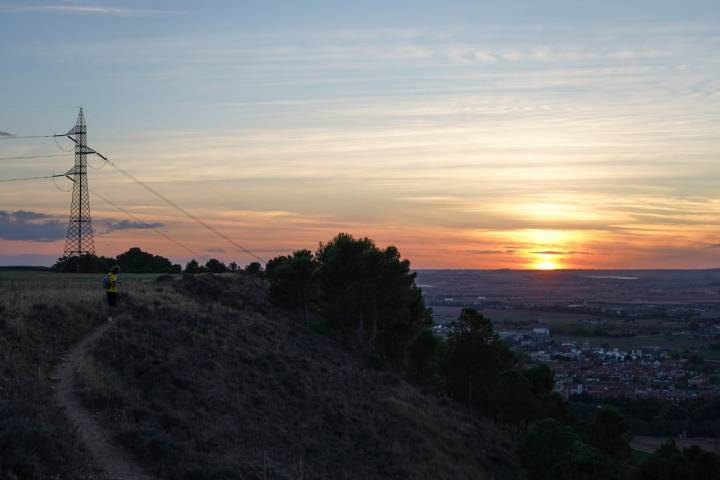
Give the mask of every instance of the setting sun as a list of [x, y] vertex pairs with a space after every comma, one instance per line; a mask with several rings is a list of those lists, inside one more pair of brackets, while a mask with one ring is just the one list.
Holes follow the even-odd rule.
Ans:
[[559, 268], [557, 264], [551, 261], [541, 261], [533, 265], [533, 268], [537, 270], [554, 270], [558, 268]]

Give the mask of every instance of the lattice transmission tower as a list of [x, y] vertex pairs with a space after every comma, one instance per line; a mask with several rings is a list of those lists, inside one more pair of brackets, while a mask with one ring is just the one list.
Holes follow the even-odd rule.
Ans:
[[95, 255], [95, 250], [90, 210], [89, 193], [87, 175], [87, 154], [95, 152], [87, 147], [87, 130], [82, 108], [80, 108], [76, 124], [66, 135], [75, 143], [75, 164], [65, 175], [73, 181], [72, 199], [64, 253], [64, 257], [68, 258], [86, 255]]

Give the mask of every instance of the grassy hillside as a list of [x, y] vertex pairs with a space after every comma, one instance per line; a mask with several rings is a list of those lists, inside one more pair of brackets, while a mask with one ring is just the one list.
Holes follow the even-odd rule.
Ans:
[[363, 359], [332, 338], [312, 332], [302, 320], [267, 303], [266, 286], [260, 279], [246, 274], [227, 277], [201, 276], [128, 286], [119, 324], [99, 341], [76, 378], [86, 404], [99, 414], [102, 424], [154, 474], [166, 479], [313, 479], [428, 478], [438, 479], [521, 478], [506, 441], [497, 430], [477, 419], [475, 413], [409, 384], [393, 372], [371, 370]]
[[6, 271], [0, 275], [0, 479], [84, 479], [97, 478], [91, 461], [74, 430], [65, 420], [60, 408], [55, 404], [50, 376], [53, 367], [70, 345], [88, 333], [101, 321], [101, 292], [97, 292], [97, 280], [81, 280], [69, 281], [58, 276], [23, 272], [19, 275]]

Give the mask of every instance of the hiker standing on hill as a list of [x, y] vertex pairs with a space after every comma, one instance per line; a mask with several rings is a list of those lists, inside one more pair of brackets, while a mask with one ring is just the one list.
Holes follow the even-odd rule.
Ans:
[[118, 277], [120, 266], [114, 266], [103, 280], [103, 283], [105, 288], [108, 304], [108, 321], [110, 322], [113, 320], [112, 315], [117, 302], [118, 290], [118, 285], [121, 283]]

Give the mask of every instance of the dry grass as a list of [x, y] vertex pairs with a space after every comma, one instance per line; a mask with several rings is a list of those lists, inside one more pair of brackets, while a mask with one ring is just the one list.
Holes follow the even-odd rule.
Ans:
[[42, 274], [37, 276], [27, 272], [15, 277], [4, 271], [0, 281], [0, 478], [18, 479], [84, 479], [99, 478], [77, 436], [55, 403], [49, 375], [58, 358], [73, 343], [89, 332], [100, 320], [102, 290], [68, 276]]
[[[364, 358], [349, 351], [336, 340], [310, 332], [304, 322], [267, 303], [264, 282], [250, 276], [188, 278], [155, 282], [155, 276], [124, 276], [117, 326], [106, 334], [85, 361], [75, 377], [83, 398], [114, 436], [160, 477], [171, 479], [359, 479], [372, 478], [455, 479], [516, 478], [521, 475], [500, 434], [465, 409], [409, 384], [393, 372], [370, 370]], [[49, 372], [67, 349], [105, 319], [105, 304], [99, 275], [70, 275], [0, 272], [0, 478], [100, 479], [72, 428], [54, 402]]]
[[419, 389], [392, 372], [368, 370], [364, 357], [354, 354], [333, 339], [310, 332], [303, 321], [266, 303], [265, 285], [255, 277], [240, 275], [231, 277], [205, 277], [131, 287], [125, 319], [101, 340], [78, 377], [87, 404], [102, 411], [101, 422], [155, 474], [168, 479], [377, 479], [388, 478], [447, 479], [516, 478], [521, 475], [500, 433], [463, 408]]

